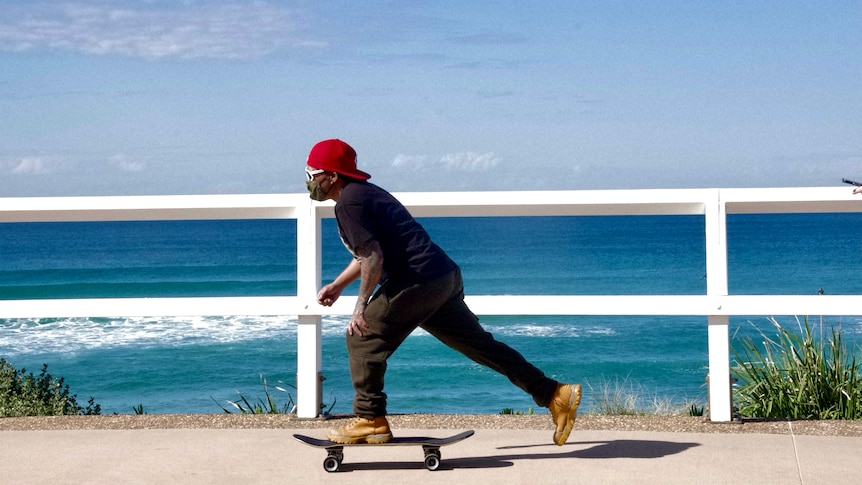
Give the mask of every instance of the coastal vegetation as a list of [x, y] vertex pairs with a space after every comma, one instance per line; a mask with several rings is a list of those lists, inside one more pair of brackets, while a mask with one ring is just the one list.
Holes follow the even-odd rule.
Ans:
[[[735, 379], [733, 398], [737, 417], [748, 418], [851, 420], [862, 420], [862, 346], [846, 341], [841, 328], [819, 326], [815, 331], [807, 317], [797, 321], [797, 329], [784, 328], [774, 317], [767, 320], [776, 333], [772, 336], [758, 330], [759, 342], [750, 337], [741, 337], [733, 351], [737, 363], [732, 369]], [[682, 404], [650, 392], [633, 380], [626, 378], [587, 386], [590, 391], [591, 412], [603, 415], [681, 415], [702, 416], [706, 408], [693, 400]]]
[[655, 393], [650, 393], [641, 385], [628, 377], [624, 379], [605, 380], [595, 385], [587, 382], [591, 403], [591, 413], [605, 415], [644, 415], [648, 414], [661, 415], [682, 415], [699, 416], [703, 415], [704, 407], [698, 405], [696, 401], [690, 399], [680, 402], [667, 397], [662, 397]]
[[280, 407], [265, 377], [262, 374], [260, 377], [265, 397], [254, 399], [250, 402], [241, 392], [237, 391], [239, 398], [234, 401], [229, 401], [226, 403], [229, 407], [219, 404], [214, 398], [210, 398], [226, 413], [231, 414], [236, 411], [242, 414], [289, 414], [295, 412], [295, 406], [293, 397], [284, 387], [278, 386], [272, 386], [273, 389], [286, 395], [286, 400]]
[[[242, 414], [291, 414], [295, 412], [296, 406], [293, 397], [289, 391], [280, 385], [270, 386], [265, 378], [261, 373], [260, 378], [264, 393], [264, 397], [253, 398], [251, 401], [238, 391], [237, 392], [239, 398], [234, 401], [227, 401], [227, 406], [219, 404], [214, 398], [210, 398], [226, 413], [231, 414], [235, 412]], [[335, 398], [331, 404], [321, 404], [321, 413], [325, 415], [329, 414], [336, 403]], [[284, 404], [279, 405], [272, 389], [284, 394]], [[278, 383], [290, 387], [296, 387], [279, 381]]]
[[775, 318], [771, 318], [772, 327], [777, 331], [774, 336], [759, 332], [762, 341], [758, 343], [751, 337], [740, 339], [741, 348], [733, 351], [737, 364], [733, 370], [738, 379], [734, 393], [739, 416], [746, 417], [796, 419], [862, 419], [862, 375], [860, 371], [862, 347], [844, 340], [842, 329], [833, 327], [825, 329], [821, 321], [819, 329], [813, 330], [807, 318], [797, 322], [798, 332], [785, 328]]
[[534, 410], [531, 406], [526, 410], [516, 410], [512, 408], [504, 408], [500, 414], [507, 415], [534, 415]]
[[41, 372], [37, 377], [32, 373], [28, 374], [24, 368], [18, 370], [4, 359], [0, 359], [0, 417], [41, 416], [76, 415], [100, 415], [100, 405], [94, 403], [94, 399], [90, 397], [87, 406], [83, 407], [78, 404], [76, 395], [70, 394], [69, 387], [62, 378], [57, 379], [47, 372], [47, 364], [43, 365]]

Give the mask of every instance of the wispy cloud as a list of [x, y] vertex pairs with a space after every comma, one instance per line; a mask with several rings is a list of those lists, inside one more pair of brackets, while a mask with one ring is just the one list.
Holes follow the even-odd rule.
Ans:
[[398, 154], [392, 164], [393, 168], [407, 169], [420, 170], [427, 167], [429, 157], [425, 155], [410, 155]]
[[302, 38], [299, 14], [282, 6], [258, 1], [188, 2], [127, 2], [123, 1], [67, 2], [36, 1], [32, 2], [0, 5], [0, 50], [13, 51], [54, 50], [80, 52], [95, 55], [117, 55], [150, 59], [176, 58], [181, 59], [245, 59], [261, 57], [285, 47], [320, 46], [319, 42]]
[[13, 164], [10, 173], [15, 174], [41, 174], [48, 173], [49, 170], [48, 165], [44, 159], [37, 157], [26, 157], [17, 161], [17, 164]]
[[126, 172], [140, 172], [146, 169], [146, 163], [132, 159], [123, 154], [118, 154], [110, 158], [110, 164]]
[[104, 174], [120, 172], [141, 172], [147, 170], [147, 163], [123, 154], [118, 154], [111, 156], [102, 156], [72, 157], [55, 154], [21, 154], [14, 156], [0, 156], [0, 175], [7, 174], [21, 176], [31, 176], [53, 174], [88, 173], [95, 174]]
[[470, 152], [463, 152], [444, 155], [440, 162], [448, 169], [463, 171], [483, 171], [491, 169], [498, 165], [499, 159], [491, 152], [482, 153]]
[[398, 154], [392, 163], [393, 168], [416, 171], [429, 171], [446, 170], [468, 172], [474, 172], [490, 170], [495, 167], [500, 163], [500, 159], [492, 152], [479, 153], [475, 152], [460, 152], [443, 155], [439, 160], [426, 155], [408, 155]]

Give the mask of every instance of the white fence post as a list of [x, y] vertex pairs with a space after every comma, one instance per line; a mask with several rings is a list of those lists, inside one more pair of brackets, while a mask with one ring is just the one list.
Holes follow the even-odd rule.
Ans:
[[[321, 407], [321, 361], [322, 347], [321, 316], [312, 312], [308, 314], [299, 314], [297, 330], [297, 416], [301, 418], [313, 418], [319, 415]], [[297, 210], [297, 294], [304, 309], [309, 310], [312, 305], [317, 305], [316, 295], [321, 283], [321, 254], [322, 250], [321, 237], [321, 219], [316, 205], [309, 202], [307, 210]]]
[[709, 380], [708, 384], [709, 398], [709, 419], [714, 422], [727, 422], [732, 420], [730, 367], [729, 356], [729, 316], [708, 316]]
[[[732, 420], [732, 413], [729, 350], [729, 317], [719, 313], [723, 309], [717, 302], [711, 310], [717, 313], [708, 315], [708, 351], [709, 373], [708, 389], [709, 401], [709, 419], [714, 422], [726, 422]], [[728, 280], [726, 222], [726, 207], [721, 197], [721, 190], [716, 190], [714, 200], [705, 201], [704, 212], [705, 218], [707, 282], [707, 295], [718, 301], [723, 297], [728, 295]]]

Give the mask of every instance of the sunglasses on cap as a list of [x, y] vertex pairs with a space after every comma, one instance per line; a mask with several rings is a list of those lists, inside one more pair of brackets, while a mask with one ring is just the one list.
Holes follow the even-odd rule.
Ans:
[[322, 169], [318, 169], [312, 170], [306, 169], [305, 172], [307, 181], [312, 181], [316, 175], [323, 173], [327, 172], [326, 171]]

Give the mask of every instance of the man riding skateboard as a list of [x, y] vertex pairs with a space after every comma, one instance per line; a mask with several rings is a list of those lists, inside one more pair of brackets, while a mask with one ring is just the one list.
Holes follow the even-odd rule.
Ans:
[[557, 445], [563, 445], [571, 432], [581, 397], [581, 385], [563, 384], [549, 378], [514, 349], [498, 341], [481, 327], [477, 318], [465, 304], [460, 269], [430, 238], [425, 230], [391, 194], [367, 181], [371, 176], [357, 168], [355, 151], [346, 143], [336, 138], [315, 143], [308, 156], [306, 166], [307, 187], [313, 200], [335, 200], [335, 213], [340, 237], [354, 258], [335, 280], [322, 287], [317, 296], [320, 305], [331, 306], [347, 286], [359, 278], [360, 282], [356, 305], [348, 323], [346, 336], [351, 376], [355, 394], [353, 405], [355, 417], [349, 424], [329, 431], [328, 438], [335, 443], [385, 443], [393, 438], [386, 416], [387, 397], [383, 390], [387, 359], [416, 327], [420, 327], [447, 345], [471, 359], [504, 375], [514, 384], [532, 396], [538, 405], [549, 409], [556, 428], [553, 439]]

